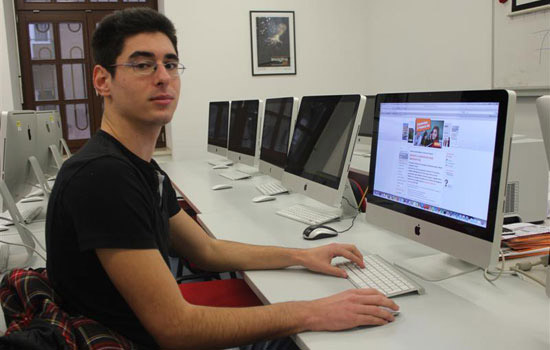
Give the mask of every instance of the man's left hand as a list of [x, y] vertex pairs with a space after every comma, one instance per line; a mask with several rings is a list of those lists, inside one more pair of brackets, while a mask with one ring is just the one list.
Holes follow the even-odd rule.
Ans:
[[343, 270], [331, 264], [333, 258], [341, 256], [356, 264], [362, 268], [365, 268], [362, 255], [355, 245], [347, 244], [341, 244], [333, 243], [331, 244], [305, 250], [304, 252], [302, 265], [312, 271], [343, 278], [347, 278], [347, 273]]

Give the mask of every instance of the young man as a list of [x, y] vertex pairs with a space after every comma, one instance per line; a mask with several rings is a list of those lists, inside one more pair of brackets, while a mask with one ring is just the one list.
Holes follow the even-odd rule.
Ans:
[[119, 12], [104, 19], [94, 33], [93, 44], [95, 63], [93, 81], [97, 93], [104, 97], [105, 105], [101, 129], [83, 148], [63, 165], [50, 198], [46, 231], [49, 277], [57, 293], [61, 296], [67, 311], [84, 315], [100, 322], [145, 348], [186, 349], [226, 347], [281, 337], [308, 330], [341, 330], [363, 325], [381, 325], [393, 320], [393, 315], [378, 306], [398, 309], [394, 303], [375, 290], [351, 290], [323, 299], [305, 302], [290, 302], [250, 308], [214, 308], [191, 305], [184, 300], [168, 267], [168, 248], [190, 259], [204, 270], [223, 271], [282, 268], [299, 264], [313, 271], [343, 277], [345, 273], [330, 264], [333, 257], [342, 256], [362, 265], [361, 253], [352, 245], [335, 244], [306, 250], [254, 246], [212, 239], [177, 205], [175, 193], [167, 176], [152, 159], [155, 143], [162, 126], [171, 120], [179, 98], [181, 65], [178, 60], [177, 41], [173, 25], [166, 17], [152, 10], [134, 9]]

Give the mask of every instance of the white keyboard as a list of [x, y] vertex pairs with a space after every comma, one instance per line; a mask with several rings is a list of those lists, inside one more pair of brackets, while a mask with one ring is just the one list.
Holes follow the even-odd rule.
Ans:
[[276, 182], [270, 182], [272, 183], [261, 184], [256, 186], [256, 190], [257, 189], [264, 195], [275, 195], [285, 193], [289, 192], [288, 191], [285, 187], [280, 184]]
[[[26, 206], [28, 207], [20, 208], [18, 207], [25, 224], [29, 224], [42, 212], [43, 208], [42, 206]], [[11, 226], [14, 225], [13, 221], [9, 212], [6, 211], [5, 213], [1, 214], [1, 219], [0, 224], [7, 226]]]
[[208, 160], [207, 163], [214, 166], [218, 165], [222, 165], [229, 166], [233, 164], [233, 162], [229, 160], [225, 160], [221, 159], [219, 160]]
[[231, 180], [238, 180], [245, 179], [251, 177], [251, 175], [246, 173], [231, 169], [230, 170], [226, 170], [219, 173], [219, 175], [220, 175]]
[[278, 215], [310, 225], [316, 225], [326, 223], [334, 220], [339, 218], [342, 212], [338, 211], [332, 211], [334, 212], [323, 211], [315, 208], [311, 208], [307, 206], [298, 204], [285, 209], [280, 210], [276, 212]]
[[422, 295], [425, 289], [411, 280], [389, 263], [377, 255], [364, 255], [365, 268], [363, 270], [351, 262], [347, 262], [336, 265], [345, 270], [348, 274], [348, 279], [356, 288], [375, 288], [384, 294], [389, 297], [415, 292]]

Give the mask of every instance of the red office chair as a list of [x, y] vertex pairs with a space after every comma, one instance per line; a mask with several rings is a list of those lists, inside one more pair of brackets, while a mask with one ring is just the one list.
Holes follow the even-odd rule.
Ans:
[[196, 305], [219, 307], [243, 307], [260, 306], [262, 303], [242, 279], [227, 279], [223, 280], [217, 280], [179, 284], [180, 291], [185, 299], [190, 303]]

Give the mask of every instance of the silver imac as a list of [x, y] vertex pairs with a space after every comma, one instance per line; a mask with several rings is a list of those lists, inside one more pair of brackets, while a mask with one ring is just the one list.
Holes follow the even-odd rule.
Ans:
[[[0, 151], [2, 156], [0, 188], [2, 212], [8, 210], [12, 222], [15, 226], [25, 247], [27, 254], [27, 259], [23, 266], [28, 265], [33, 255], [35, 246], [35, 241], [38, 242], [30, 230], [25, 226], [25, 219], [17, 207], [16, 203], [30, 193], [35, 183], [34, 175], [31, 170], [29, 159], [33, 154], [36, 143], [35, 139], [36, 119], [34, 111], [11, 111], [7, 112], [2, 112], [0, 119]], [[33, 208], [35, 213], [39, 213], [42, 209], [42, 206]]]
[[37, 124], [36, 131], [36, 148], [35, 155], [43, 172], [49, 176], [55, 176], [60, 167], [62, 162], [60, 150], [62, 146], [60, 141], [62, 137], [62, 129], [61, 120], [58, 112], [54, 110], [45, 110], [41, 111], [36, 111], [36, 120]]
[[545, 95], [537, 98], [536, 103], [539, 119], [541, 127], [542, 135], [545, 146], [548, 163], [550, 168], [550, 95]]
[[266, 99], [262, 127], [262, 132], [259, 162], [259, 169], [261, 173], [268, 175], [277, 180], [281, 180], [286, 163], [290, 142], [290, 136], [292, 135], [298, 109], [299, 98], [286, 97], [278, 98]]
[[229, 134], [227, 158], [233, 162], [247, 165], [252, 167], [256, 167], [256, 161], [259, 155], [260, 128], [263, 111], [263, 100], [240, 100], [240, 101], [231, 101]]
[[366, 103], [363, 114], [362, 113], [361, 123], [358, 135], [354, 152], [359, 155], [370, 155], [372, 138], [372, 133], [374, 116], [374, 112], [375, 96], [366, 96], [367, 98]]
[[229, 118], [230, 102], [226, 101], [209, 102], [209, 112], [208, 135], [208, 144], [207, 148], [208, 152], [225, 157], [227, 154], [227, 149], [229, 125]]
[[[10, 111], [8, 112], [2, 112], [0, 123], [1, 140], [0, 145], [2, 157], [1, 172], [1, 178], [6, 185], [14, 201], [17, 202], [23, 198], [34, 189], [35, 180], [35, 176], [32, 171], [29, 158], [34, 155], [36, 144], [35, 134], [36, 126], [36, 117], [34, 111]], [[7, 209], [6, 198], [3, 198], [2, 211]]]
[[340, 208], [354, 146], [366, 100], [365, 96], [357, 95], [334, 95], [330, 96], [307, 96], [302, 98], [293, 134], [286, 165], [281, 184], [290, 191], [304, 194], [331, 207]]
[[399, 266], [427, 280], [440, 280], [481, 268], [487, 268], [498, 261], [501, 238], [506, 183], [516, 97], [515, 92], [503, 90], [485, 90], [480, 91], [430, 92], [386, 94], [378, 94], [376, 100], [372, 152], [369, 178], [367, 221], [383, 228], [440, 251], [442, 253], [396, 262]]

